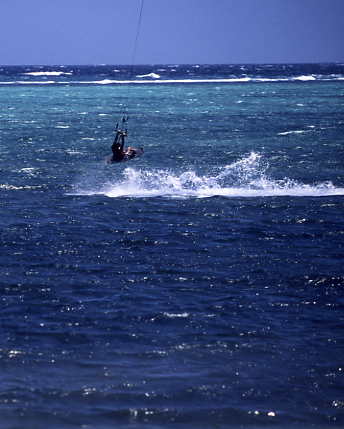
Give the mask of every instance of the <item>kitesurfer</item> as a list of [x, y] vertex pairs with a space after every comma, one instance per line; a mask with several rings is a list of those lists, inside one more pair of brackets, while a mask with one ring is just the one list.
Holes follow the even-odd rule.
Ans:
[[111, 147], [113, 154], [111, 160], [111, 162], [119, 162], [123, 161], [126, 155], [126, 152], [124, 151], [125, 137], [127, 137], [127, 132], [128, 131], [124, 130], [117, 129], [115, 138], [113, 143]]
[[134, 148], [129, 146], [125, 151], [124, 149], [125, 139], [128, 135], [127, 130], [124, 125], [129, 118], [123, 116], [122, 121], [123, 127], [119, 128], [117, 123], [116, 130], [115, 128], [116, 133], [115, 138], [111, 147], [112, 151], [112, 155], [107, 160], [108, 163], [116, 163], [130, 160], [134, 158], [143, 154], [143, 148]]

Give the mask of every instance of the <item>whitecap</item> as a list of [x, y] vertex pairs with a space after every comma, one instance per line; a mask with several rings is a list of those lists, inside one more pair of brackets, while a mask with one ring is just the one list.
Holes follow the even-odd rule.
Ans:
[[302, 76], [294, 77], [293, 80], [306, 81], [315, 81], [316, 79], [317, 78], [313, 75], [300, 75]]
[[26, 168], [22, 168], [18, 170], [18, 172], [26, 174], [30, 176], [34, 176], [36, 173], [38, 169], [33, 167], [24, 167]]
[[7, 184], [0, 184], [0, 189], [5, 190], [28, 190], [39, 189], [42, 187], [38, 185], [34, 186], [25, 185], [23, 186], [19, 186]]
[[160, 77], [160, 75], [152, 72], [152, 73], [141, 75], [137, 75], [136, 77], [141, 78], [145, 78], [149, 77], [147, 78], [159, 79]]
[[14, 350], [9, 350], [8, 352], [8, 356], [9, 358], [13, 358], [18, 356], [24, 354], [24, 352], [20, 350], [18, 350], [12, 349]]
[[[93, 82], [89, 82], [92, 83], [103, 84], [107, 84], [118, 83], [119, 81], [108, 79], [102, 79], [104, 80]], [[82, 83], [84, 82], [79, 82]]]
[[67, 153], [70, 155], [84, 155], [84, 152], [79, 151], [75, 150], [66, 150], [66, 154]]
[[181, 313], [174, 313], [164, 312], [163, 315], [168, 318], [185, 318], [189, 317], [189, 313], [185, 312]]
[[37, 76], [56, 76], [66, 75], [70, 75], [74, 74], [70, 72], [54, 71], [44, 71], [42, 72], [29, 72], [23, 73], [24, 75]]
[[283, 136], [293, 134], [302, 134], [310, 131], [308, 130], [294, 130], [290, 131], [282, 132], [278, 133], [278, 135]]

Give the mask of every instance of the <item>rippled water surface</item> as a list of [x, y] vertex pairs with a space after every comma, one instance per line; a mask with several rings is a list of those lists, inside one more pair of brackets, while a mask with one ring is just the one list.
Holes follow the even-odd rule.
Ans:
[[[0, 72], [0, 219], [1, 235], [0, 278], [1, 289], [0, 362], [0, 428], [187, 428], [323, 428], [344, 426], [343, 346], [344, 142], [344, 69], [342, 65], [178, 66], [138, 66], [131, 75], [125, 66], [82, 67], [1, 67]], [[142, 158], [113, 166], [105, 163], [113, 138], [113, 130], [123, 111], [129, 114], [129, 144], [146, 149]]]

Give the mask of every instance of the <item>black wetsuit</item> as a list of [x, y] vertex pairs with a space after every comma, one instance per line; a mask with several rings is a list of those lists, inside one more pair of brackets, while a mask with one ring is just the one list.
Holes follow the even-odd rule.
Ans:
[[120, 162], [124, 160], [125, 154], [123, 148], [124, 148], [125, 138], [126, 133], [120, 130], [118, 130], [111, 148], [113, 153], [113, 155], [111, 161], [114, 162]]

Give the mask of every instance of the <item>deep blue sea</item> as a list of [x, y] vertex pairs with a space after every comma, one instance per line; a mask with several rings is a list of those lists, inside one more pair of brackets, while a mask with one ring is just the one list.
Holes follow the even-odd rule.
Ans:
[[[0, 231], [1, 245], [0, 268], [0, 429], [142, 429], [232, 429], [344, 428], [344, 64], [250, 65], [173, 65], [134, 66], [0, 66]], [[129, 115], [127, 144], [145, 148], [143, 157], [125, 163], [109, 165], [104, 161], [111, 151], [115, 127], [123, 112]]]

